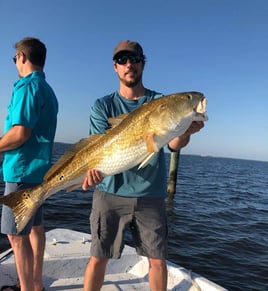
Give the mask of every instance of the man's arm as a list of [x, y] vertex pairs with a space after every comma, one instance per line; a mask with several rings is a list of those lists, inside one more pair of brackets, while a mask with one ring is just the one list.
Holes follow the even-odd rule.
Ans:
[[2, 152], [15, 149], [19, 147], [26, 142], [29, 138], [32, 130], [30, 128], [20, 125], [15, 125], [7, 131], [0, 139], [0, 152]]

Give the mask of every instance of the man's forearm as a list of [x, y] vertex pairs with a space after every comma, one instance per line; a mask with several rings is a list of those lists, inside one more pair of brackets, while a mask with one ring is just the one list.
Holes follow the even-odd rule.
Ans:
[[27, 141], [31, 134], [31, 129], [23, 126], [17, 125], [15, 125], [0, 138], [0, 152], [3, 152], [15, 149], [19, 147]]

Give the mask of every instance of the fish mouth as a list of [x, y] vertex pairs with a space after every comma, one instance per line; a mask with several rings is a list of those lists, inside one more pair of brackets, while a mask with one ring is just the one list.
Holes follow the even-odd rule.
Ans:
[[194, 111], [195, 111], [195, 114], [197, 118], [197, 120], [204, 121], [208, 120], [208, 117], [206, 113], [207, 100], [206, 97], [203, 97], [199, 103], [197, 105]]

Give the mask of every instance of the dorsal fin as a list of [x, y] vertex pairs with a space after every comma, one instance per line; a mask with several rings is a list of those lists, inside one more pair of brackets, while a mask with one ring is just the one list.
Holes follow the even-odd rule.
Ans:
[[108, 122], [111, 126], [113, 128], [119, 125], [122, 121], [123, 120], [130, 114], [126, 113], [125, 114], [117, 115], [119, 116], [109, 118], [108, 121]]
[[93, 135], [88, 136], [90, 137], [84, 138], [82, 139], [73, 145], [68, 148], [65, 152], [60, 158], [48, 171], [44, 177], [44, 181], [46, 181], [59, 169], [65, 164], [71, 160], [75, 155], [75, 154], [87, 145], [94, 142], [99, 139], [102, 135], [103, 134], [95, 134]]

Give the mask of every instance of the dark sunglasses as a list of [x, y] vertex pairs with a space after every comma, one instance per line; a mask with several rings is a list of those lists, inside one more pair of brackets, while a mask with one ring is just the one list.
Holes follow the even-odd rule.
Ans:
[[17, 55], [12, 58], [14, 63], [16, 64], [16, 59]]
[[16, 64], [17, 60], [17, 55], [18, 57], [19, 53], [17, 54], [12, 58], [14, 63]]
[[133, 64], [139, 63], [145, 59], [141, 56], [130, 56], [124, 55], [126, 56], [122, 56], [115, 59], [115, 62], [121, 65], [126, 64], [127, 62], [128, 59], [132, 65]]

